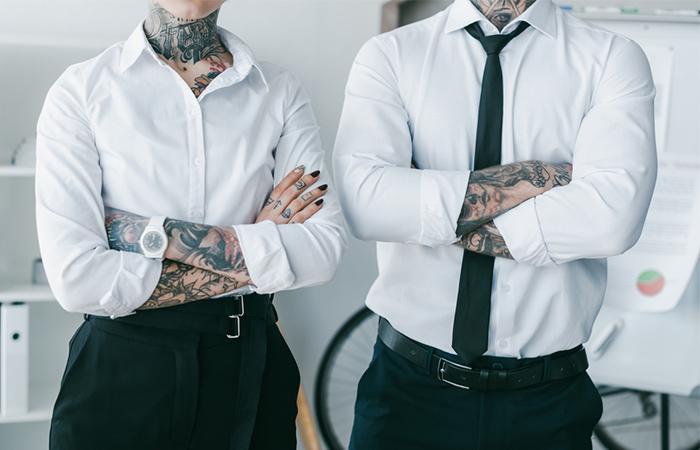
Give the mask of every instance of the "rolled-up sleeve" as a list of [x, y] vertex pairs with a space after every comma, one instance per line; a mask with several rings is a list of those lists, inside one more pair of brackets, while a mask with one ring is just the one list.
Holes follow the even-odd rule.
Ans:
[[274, 180], [275, 186], [292, 170], [302, 164], [310, 171], [321, 170], [321, 176], [314, 187], [324, 184], [329, 184], [322, 209], [303, 224], [291, 224], [277, 225], [269, 221], [253, 224], [235, 226], [247, 266], [255, 291], [262, 294], [271, 293], [322, 284], [332, 279], [347, 245], [347, 237], [343, 217], [330, 175], [326, 169], [319, 128], [308, 97], [295, 77], [287, 73], [287, 90], [283, 133], [275, 150], [275, 163]]
[[654, 105], [655, 89], [648, 61], [641, 48], [632, 41], [618, 40], [611, 50], [605, 70], [595, 93], [592, 106], [582, 121], [573, 154], [573, 180], [569, 185], [555, 189], [527, 201], [494, 220], [516, 261], [540, 266], [564, 263], [580, 259], [609, 257], [621, 254], [635, 244], [640, 237], [656, 181], [657, 161], [654, 124]]
[[115, 251], [109, 249], [104, 223], [104, 208], [101, 195], [102, 177], [98, 153], [85, 111], [83, 91], [84, 85], [78, 68], [74, 66], [66, 71], [49, 91], [37, 126], [36, 203], [37, 227], [41, 254], [50, 285], [57, 300], [67, 311], [103, 315], [120, 316], [128, 314], [142, 305], [150, 296], [158, 283], [162, 268], [161, 262], [133, 253]]
[[335, 147], [334, 159], [336, 180], [345, 214], [351, 229], [358, 238], [371, 241], [398, 242], [435, 246], [453, 244], [456, 240], [456, 225], [468, 184], [469, 172], [462, 170], [448, 171], [411, 169], [413, 149], [408, 115], [400, 94], [397, 75], [400, 71], [388, 56], [379, 38], [373, 38], [361, 49], [352, 67], [346, 90], [346, 96]]

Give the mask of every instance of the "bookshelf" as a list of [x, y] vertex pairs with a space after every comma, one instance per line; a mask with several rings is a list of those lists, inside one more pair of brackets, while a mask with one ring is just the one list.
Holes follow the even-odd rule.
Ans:
[[7, 214], [5, 220], [0, 220], [0, 233], [2, 237], [0, 256], [0, 312], [5, 304], [27, 304], [30, 324], [26, 333], [28, 340], [28, 410], [9, 413], [0, 409], [0, 442], [6, 432], [21, 424], [40, 424], [47, 428], [67, 356], [67, 342], [81, 320], [81, 316], [64, 312], [56, 302], [49, 286], [33, 284], [29, 281], [31, 270], [31, 261], [39, 256], [35, 228], [34, 205], [34, 168], [0, 164], [0, 215], [5, 211], [13, 211], [13, 215]]
[[33, 167], [21, 167], [10, 165], [14, 151], [23, 142], [27, 141], [36, 133], [36, 124], [47, 91], [68, 65], [94, 57], [100, 51], [94, 47], [79, 45], [82, 39], [70, 45], [64, 45], [60, 39], [28, 40], [12, 35], [0, 36], [0, 59], [16, 62], [17, 67], [22, 67], [23, 75], [17, 78], [12, 72], [4, 72], [0, 78], [14, 87], [0, 92], [0, 309], [14, 303], [26, 303], [28, 314], [28, 410], [12, 414], [0, 412], [0, 450], [35, 450], [48, 447], [49, 421], [67, 359], [69, 340], [82, 321], [82, 315], [66, 313], [55, 300], [48, 286], [32, 285], [31, 278], [33, 261], [40, 256], [36, 233], [34, 197], [35, 171]]
[[30, 383], [29, 390], [29, 407], [28, 412], [11, 414], [0, 414], [0, 426], [4, 424], [13, 424], [37, 422], [41, 422], [50, 420], [54, 401], [58, 392], [58, 387], [55, 383], [43, 381]]
[[0, 177], [33, 177], [35, 173], [34, 168], [28, 167], [19, 167], [8, 165], [0, 165]]
[[0, 284], [0, 303], [8, 303], [21, 301], [26, 303], [33, 302], [52, 302], [55, 300], [49, 287], [42, 285], [36, 285], [28, 283], [19, 283], [8, 282]]

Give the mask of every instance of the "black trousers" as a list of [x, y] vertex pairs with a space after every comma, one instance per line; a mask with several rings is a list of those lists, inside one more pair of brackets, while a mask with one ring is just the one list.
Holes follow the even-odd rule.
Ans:
[[[266, 319], [243, 317], [241, 324], [241, 338], [231, 339], [222, 334], [176, 330], [128, 323], [128, 318], [123, 321], [88, 317], [71, 340], [68, 360], [51, 422], [50, 450], [296, 450], [296, 400], [299, 384], [298, 368], [275, 323], [274, 312], [270, 304], [270, 315]], [[169, 312], [176, 311], [191, 317], [204, 312], [219, 311], [228, 300], [213, 299], [169, 308]], [[153, 316], [158, 323], [159, 311], [148, 311]]]
[[[592, 430], [602, 414], [602, 402], [595, 387], [586, 373], [571, 378], [513, 391], [487, 391], [465, 390], [446, 384], [391, 350], [378, 339], [372, 361], [359, 383], [350, 450], [361, 450], [590, 450]], [[472, 367], [508, 369], [520, 364], [516, 359], [484, 357]]]

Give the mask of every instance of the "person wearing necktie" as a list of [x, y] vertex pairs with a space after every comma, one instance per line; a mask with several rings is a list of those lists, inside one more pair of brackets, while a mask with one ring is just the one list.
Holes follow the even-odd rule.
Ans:
[[430, 18], [376, 37], [362, 47], [351, 69], [334, 155], [336, 181], [350, 229], [362, 240], [377, 241], [378, 275], [368, 294], [367, 305], [381, 317], [372, 362], [359, 383], [350, 449], [354, 450], [591, 449], [591, 433], [603, 410], [600, 395], [586, 372], [588, 365], [584, 347], [605, 294], [607, 257], [621, 254], [637, 243], [655, 186], [654, 86], [648, 61], [637, 43], [568, 14], [548, 0], [456, 0], [447, 9]]

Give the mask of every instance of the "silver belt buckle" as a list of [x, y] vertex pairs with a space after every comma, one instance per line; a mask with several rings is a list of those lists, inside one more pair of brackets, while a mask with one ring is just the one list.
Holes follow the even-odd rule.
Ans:
[[438, 365], [438, 372], [437, 376], [439, 380], [445, 383], [458, 388], [466, 390], [470, 390], [470, 387], [458, 384], [445, 379], [444, 380], [445, 367], [448, 363], [451, 365], [462, 369], [471, 370], [471, 367], [466, 366], [458, 364], [440, 357]]
[[234, 297], [240, 298], [241, 311], [228, 316], [229, 320], [229, 332], [225, 335], [229, 339], [236, 339], [240, 337], [241, 333], [241, 317], [245, 316], [244, 296], [238, 295]]

